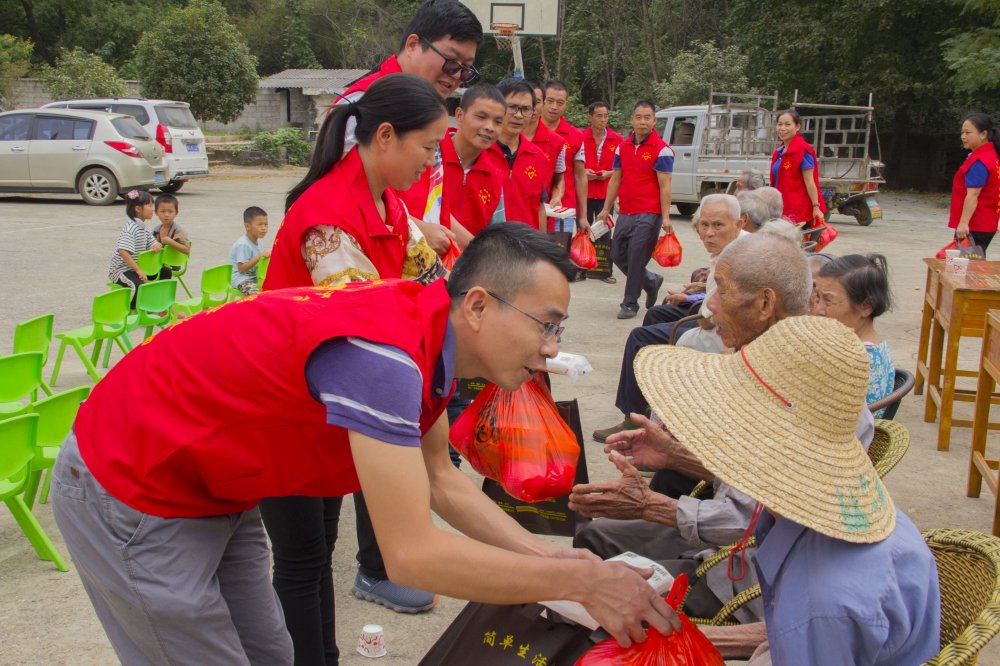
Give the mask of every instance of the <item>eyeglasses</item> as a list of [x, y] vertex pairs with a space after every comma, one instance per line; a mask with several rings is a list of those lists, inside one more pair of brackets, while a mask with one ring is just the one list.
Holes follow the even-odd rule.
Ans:
[[[491, 290], [486, 290], [486, 293], [503, 304], [517, 311], [537, 323], [542, 327], [542, 338], [545, 340], [555, 339], [557, 343], [561, 342], [561, 335], [564, 331], [565, 327], [542, 320], [521, 309], [502, 298]], [[468, 293], [468, 290], [461, 292], [463, 296]]]
[[424, 38], [420, 38], [420, 41], [441, 57], [444, 61], [441, 68], [442, 72], [448, 76], [457, 77], [464, 83], [469, 83], [478, 77], [478, 70], [473, 66], [466, 66], [442, 53], [430, 42]]
[[507, 113], [514, 116], [519, 115], [523, 117], [530, 117], [534, 112], [534, 107], [530, 106], [523, 106], [509, 105], [505, 108]]

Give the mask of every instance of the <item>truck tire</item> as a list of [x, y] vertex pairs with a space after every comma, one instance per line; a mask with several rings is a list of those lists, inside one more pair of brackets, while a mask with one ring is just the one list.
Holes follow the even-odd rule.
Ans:
[[177, 192], [182, 188], [185, 183], [185, 180], [174, 180], [162, 185], [158, 188], [160, 192], [169, 194], [173, 194]]
[[115, 176], [107, 169], [100, 167], [93, 167], [84, 171], [79, 177], [77, 183], [77, 189], [83, 200], [90, 205], [109, 205], [115, 201], [119, 194], [119, 187]]
[[692, 216], [697, 210], [699, 204], [684, 202], [676, 202], [674, 205], [676, 206], [680, 214], [686, 216]]
[[859, 204], [858, 200], [850, 202], [838, 209], [839, 213], [854, 217], [860, 226], [868, 226], [872, 224], [873, 220], [872, 214], [866, 200], [861, 199]]

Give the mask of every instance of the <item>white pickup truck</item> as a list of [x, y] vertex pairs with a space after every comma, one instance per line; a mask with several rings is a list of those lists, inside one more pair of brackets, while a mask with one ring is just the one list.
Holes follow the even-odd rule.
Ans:
[[[748, 170], [757, 171], [769, 182], [771, 155], [779, 143], [775, 133], [775, 123], [779, 112], [777, 95], [754, 95], [727, 93], [712, 93], [708, 105], [671, 107], [657, 112], [657, 129], [675, 152], [671, 197], [681, 214], [692, 215], [703, 195], [729, 191], [740, 174]], [[792, 103], [802, 116], [802, 136], [817, 152], [821, 190], [829, 210], [853, 217], [864, 227], [883, 216], [876, 198], [879, 184], [884, 182], [882, 162], [870, 158], [868, 147], [872, 137], [874, 108], [869, 98], [869, 106], [823, 105]]]

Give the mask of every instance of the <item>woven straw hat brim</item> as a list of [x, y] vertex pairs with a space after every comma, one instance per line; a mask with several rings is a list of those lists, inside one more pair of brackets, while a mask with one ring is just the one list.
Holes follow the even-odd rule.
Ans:
[[[760, 376], [771, 378], [773, 387], [794, 403], [789, 409], [753, 375], [739, 354], [708, 354], [667, 345], [645, 347], [635, 358], [635, 373], [640, 388], [653, 410], [677, 439], [723, 481], [760, 502], [771, 511], [828, 536], [855, 543], [872, 543], [886, 538], [895, 527], [895, 507], [854, 432], [867, 387], [867, 356], [852, 332], [834, 321], [851, 339], [822, 339], [824, 333], [841, 331], [806, 321], [807, 326], [782, 326], [784, 319], [746, 348], [747, 356]], [[816, 362], [799, 353], [813, 349]], [[800, 320], [820, 319], [813, 317], [795, 317]]]

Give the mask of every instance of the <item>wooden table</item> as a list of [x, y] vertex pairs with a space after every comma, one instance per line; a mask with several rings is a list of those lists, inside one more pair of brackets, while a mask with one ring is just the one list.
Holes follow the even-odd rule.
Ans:
[[983, 479], [994, 496], [994, 517], [992, 531], [995, 536], [1000, 536], [1000, 503], [997, 499], [1000, 488], [1000, 460], [986, 458], [985, 449], [988, 430], [995, 425], [989, 422], [991, 404], [995, 401], [991, 397], [1000, 378], [1000, 311], [992, 310], [987, 316], [976, 397], [967, 491], [968, 497], [979, 497]]
[[[955, 388], [956, 377], [976, 377], [979, 373], [968, 370], [959, 370], [957, 366], [961, 337], [983, 337], [987, 311], [1000, 307], [1000, 262], [970, 261], [967, 275], [959, 276], [944, 272], [944, 260], [925, 259], [928, 270], [918, 363], [917, 386], [922, 388], [923, 378], [927, 379], [927, 392], [925, 408], [925, 422], [934, 422], [940, 413], [937, 450], [949, 450], [951, 427], [972, 427], [973, 421], [963, 419], [951, 419], [954, 401], [975, 402], [975, 391]], [[991, 402], [1000, 402], [997, 397], [990, 394]], [[924, 329], [929, 328], [929, 344]]]

